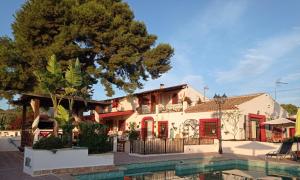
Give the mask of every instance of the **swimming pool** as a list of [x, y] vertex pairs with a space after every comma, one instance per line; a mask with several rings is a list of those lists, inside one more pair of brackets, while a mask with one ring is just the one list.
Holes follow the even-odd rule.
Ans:
[[120, 166], [119, 170], [111, 172], [101, 173], [86, 174], [75, 176], [76, 179], [81, 180], [92, 180], [105, 179], [110, 180], [114, 179], [135, 180], [162, 179], [202, 179], [200, 180], [216, 179], [290, 179], [296, 180], [300, 175], [300, 166], [283, 163], [254, 160], [236, 159], [219, 160], [213, 159], [198, 159], [196, 160], [170, 161], [160, 162], [144, 163], [132, 164]]

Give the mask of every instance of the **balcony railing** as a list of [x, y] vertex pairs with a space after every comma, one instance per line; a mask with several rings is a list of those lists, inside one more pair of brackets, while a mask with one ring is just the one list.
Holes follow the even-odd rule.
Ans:
[[170, 104], [164, 105], [160, 104], [155, 106], [158, 108], [153, 108], [152, 110], [150, 105], [141, 105], [138, 111], [141, 114], [155, 114], [156, 112], [160, 113], [175, 112], [182, 112], [183, 110], [183, 106], [180, 102], [180, 104]]
[[158, 108], [159, 113], [170, 112], [182, 112], [183, 110], [183, 106], [180, 102], [180, 104], [168, 104], [164, 106], [165, 105], [159, 105]]

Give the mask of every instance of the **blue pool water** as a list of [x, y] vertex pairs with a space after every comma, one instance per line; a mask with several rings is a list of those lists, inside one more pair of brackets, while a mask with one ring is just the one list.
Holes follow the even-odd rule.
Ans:
[[161, 179], [165, 180], [178, 179], [187, 179], [210, 180], [230, 180], [232, 179], [237, 180], [260, 179], [266, 179], [300, 180], [300, 166], [296, 165], [283, 164], [279, 163], [271, 163], [263, 161], [234, 160], [211, 161], [196, 160], [192, 161], [173, 161], [159, 162], [135, 164], [121, 166], [119, 171], [104, 173], [99, 173], [87, 174], [75, 176], [76, 180], [96, 180], [100, 179], [113, 180], [151, 180]]

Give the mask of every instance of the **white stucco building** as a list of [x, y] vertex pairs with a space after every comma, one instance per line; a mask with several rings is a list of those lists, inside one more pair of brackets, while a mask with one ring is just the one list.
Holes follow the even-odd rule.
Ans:
[[[136, 130], [140, 131], [141, 138], [150, 138], [154, 137], [165, 138], [218, 138], [219, 134], [218, 130], [221, 125], [222, 139], [231, 139], [267, 141], [274, 138], [270, 128], [261, 123], [279, 117], [287, 117], [287, 113], [277, 102], [273, 100], [271, 96], [265, 93], [252, 94], [232, 97], [228, 97], [222, 107], [222, 122], [219, 121], [218, 106], [213, 100], [208, 100], [204, 102], [204, 96], [199, 92], [187, 84], [177, 85], [178, 86], [166, 87], [162, 86], [157, 89], [137, 93], [130, 96], [121, 97], [107, 100], [105, 101], [112, 102], [110, 106], [96, 108], [96, 112], [100, 115], [101, 122], [109, 126], [110, 130], [119, 134], [130, 128], [130, 123], [135, 123]], [[286, 132], [287, 136], [290, 133]]]

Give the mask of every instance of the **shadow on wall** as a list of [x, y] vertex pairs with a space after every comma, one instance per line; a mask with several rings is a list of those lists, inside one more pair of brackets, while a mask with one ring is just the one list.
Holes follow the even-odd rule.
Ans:
[[132, 95], [127, 97], [127, 101], [131, 104], [131, 108], [132, 110], [136, 110], [136, 109], [138, 106], [139, 105], [135, 102], [136, 100], [135, 96]]
[[238, 148], [247, 150], [251, 149], [252, 151], [252, 156], [256, 156], [256, 154], [257, 156], [256, 151], [263, 150], [273, 150], [274, 148], [274, 147], [267, 145], [259, 143], [255, 141], [252, 141], [246, 144], [235, 147]]
[[272, 112], [271, 117], [274, 117], [275, 119], [281, 117], [288, 117], [288, 115], [286, 111], [282, 108], [281, 107], [279, 103], [277, 103], [274, 99], [273, 101], [273, 108], [274, 106], [273, 110], [273, 114]]

